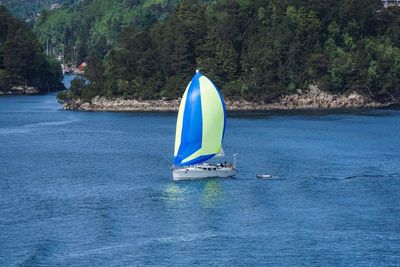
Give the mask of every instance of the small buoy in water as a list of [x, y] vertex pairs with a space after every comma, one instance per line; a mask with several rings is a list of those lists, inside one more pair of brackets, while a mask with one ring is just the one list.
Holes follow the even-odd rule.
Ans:
[[266, 179], [271, 178], [271, 175], [265, 174], [260, 174], [255, 176], [258, 178], [261, 179]]

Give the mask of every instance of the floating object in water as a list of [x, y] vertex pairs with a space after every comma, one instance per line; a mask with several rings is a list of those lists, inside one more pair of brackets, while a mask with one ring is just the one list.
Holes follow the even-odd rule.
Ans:
[[268, 179], [272, 177], [271, 175], [267, 174], [260, 174], [256, 175], [257, 178], [262, 179]]

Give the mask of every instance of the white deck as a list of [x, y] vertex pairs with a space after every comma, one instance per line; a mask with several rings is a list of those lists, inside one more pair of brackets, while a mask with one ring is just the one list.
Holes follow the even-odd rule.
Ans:
[[174, 169], [173, 172], [173, 180], [194, 180], [208, 178], [219, 177], [224, 178], [228, 177], [232, 177], [236, 175], [237, 171], [235, 166], [231, 164], [224, 166], [217, 165], [211, 164], [202, 164], [198, 165], [190, 166]]

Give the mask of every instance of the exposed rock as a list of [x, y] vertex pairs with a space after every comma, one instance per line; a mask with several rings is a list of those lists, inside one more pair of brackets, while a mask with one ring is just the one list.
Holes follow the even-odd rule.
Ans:
[[282, 108], [300, 108], [304, 109], [309, 108], [371, 108], [379, 107], [385, 105], [384, 103], [380, 103], [373, 100], [356, 92], [341, 95], [328, 93], [320, 90], [317, 86], [313, 85], [309, 87], [309, 91], [305, 93], [301, 94], [288, 95], [284, 96], [280, 99], [280, 103], [282, 106]]
[[[273, 103], [251, 102], [243, 99], [237, 100], [226, 99], [225, 103], [228, 111], [251, 111], [274, 110], [301, 109], [318, 109], [357, 108], [375, 108], [385, 106], [392, 103], [381, 103], [373, 100], [356, 92], [348, 94], [333, 94], [322, 91], [316, 86], [312, 84], [307, 92], [298, 89], [295, 94], [285, 95]], [[167, 101], [164, 97], [162, 100], [127, 100], [119, 98], [113, 99], [109, 99], [97, 96], [92, 99], [90, 103], [77, 100], [64, 103], [64, 109], [82, 110], [89, 111], [158, 111], [163, 112], [176, 111], [179, 109], [180, 99]]]
[[4, 91], [0, 89], [0, 95], [22, 95], [37, 94], [39, 93], [39, 89], [35, 88], [37, 87], [27, 86], [14, 86], [7, 90], [4, 90]]

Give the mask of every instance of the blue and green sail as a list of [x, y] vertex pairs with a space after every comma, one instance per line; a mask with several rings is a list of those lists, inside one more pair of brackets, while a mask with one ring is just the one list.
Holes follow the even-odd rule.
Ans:
[[220, 152], [224, 136], [226, 121], [226, 108], [221, 94], [215, 85], [206, 77], [196, 70], [196, 73], [187, 87], [181, 101], [177, 120], [174, 156], [174, 165], [179, 166], [184, 166], [198, 164], [210, 159]]

